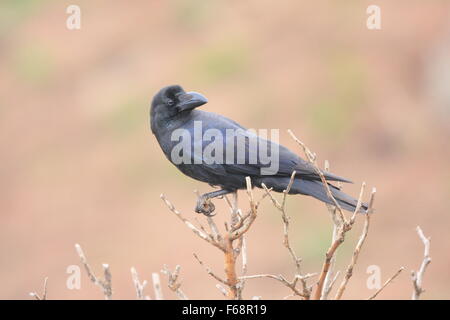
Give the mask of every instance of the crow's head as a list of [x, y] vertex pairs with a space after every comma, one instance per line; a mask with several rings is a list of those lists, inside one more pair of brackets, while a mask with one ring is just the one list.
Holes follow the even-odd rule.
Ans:
[[184, 114], [189, 112], [195, 108], [207, 103], [207, 99], [201, 94], [194, 92], [185, 92], [181, 86], [177, 85], [173, 85], [162, 88], [153, 98], [151, 108], [151, 113], [152, 123], [154, 119], [159, 121], [164, 120], [168, 120], [180, 114]]

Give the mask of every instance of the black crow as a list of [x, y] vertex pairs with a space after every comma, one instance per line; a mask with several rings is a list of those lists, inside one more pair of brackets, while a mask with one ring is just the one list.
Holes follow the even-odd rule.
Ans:
[[[195, 109], [208, 102], [204, 96], [195, 92], [185, 92], [178, 84], [162, 88], [154, 97], [151, 105], [150, 116], [151, 130], [156, 137], [165, 155], [181, 172], [190, 177], [221, 188], [220, 190], [204, 194], [199, 198], [195, 211], [209, 216], [215, 208], [209, 199], [227, 194], [246, 187], [245, 177], [250, 176], [253, 185], [261, 188], [263, 184], [277, 192], [282, 192], [288, 185], [291, 175], [295, 170], [296, 174], [289, 194], [301, 194], [310, 196], [329, 204], [333, 204], [319, 176], [312, 165], [281, 145], [258, 136], [248, 131], [233, 120], [217, 114]], [[349, 211], [355, 211], [357, 200], [341, 191], [333, 185], [329, 184], [333, 196], [342, 208]], [[352, 182], [344, 178], [327, 172], [323, 174], [328, 181]], [[265, 149], [271, 160], [277, 164], [270, 163], [260, 155]], [[366, 213], [367, 205], [363, 204], [360, 211]], [[270, 171], [271, 167], [275, 167], [276, 171]]]

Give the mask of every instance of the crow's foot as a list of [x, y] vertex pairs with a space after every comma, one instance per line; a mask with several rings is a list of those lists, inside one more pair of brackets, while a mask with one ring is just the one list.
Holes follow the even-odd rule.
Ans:
[[212, 203], [210, 199], [202, 196], [200, 196], [197, 201], [196, 207], [194, 208], [195, 212], [204, 214], [206, 216], [211, 217], [215, 215], [211, 213], [213, 213], [215, 209], [215, 205]]

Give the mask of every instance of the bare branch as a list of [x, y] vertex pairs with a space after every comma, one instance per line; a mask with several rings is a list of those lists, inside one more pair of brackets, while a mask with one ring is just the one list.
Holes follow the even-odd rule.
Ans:
[[[314, 299], [318, 300], [322, 297], [324, 284], [325, 280], [330, 269], [331, 263], [334, 256], [339, 246], [343, 243], [345, 238], [345, 234], [352, 229], [354, 221], [350, 220], [343, 223], [338, 230], [336, 240], [334, 240], [332, 244], [326, 253], [325, 260], [324, 264], [323, 264], [316, 290], [315, 292]], [[367, 231], [365, 233], [364, 231], [360, 242], [358, 251], [364, 242], [366, 236], [369, 225], [369, 217], [370, 212], [373, 212], [373, 207], [376, 190], [377, 189], [373, 188], [370, 199], [369, 204], [369, 208], [366, 214], [366, 227], [363, 229]], [[346, 274], [351, 276], [351, 269], [354, 265], [350, 264], [350, 270], [347, 270]], [[344, 280], [343, 290], [345, 290], [345, 287], [348, 280]], [[359, 250], [356, 255], [356, 259], [358, 258]], [[359, 199], [358, 203], [362, 202]], [[355, 211], [359, 209], [356, 207]], [[352, 258], [355, 259], [355, 256]], [[356, 263], [356, 260], [353, 262]]]
[[[327, 300], [328, 296], [332, 289], [340, 274], [340, 273], [339, 269], [334, 275], [334, 278], [333, 275], [332, 270], [330, 270], [330, 271], [327, 275], [324, 285], [322, 295], [320, 299], [323, 300]], [[335, 262], [332, 262], [332, 264], [331, 268], [333, 268], [333, 263]]]
[[212, 271], [210, 268], [204, 265], [203, 261], [200, 260], [198, 256], [194, 253], [193, 255], [195, 258], [199, 263], [202, 267], [204, 267], [206, 272], [212, 277], [216, 280], [226, 285], [228, 285], [227, 281], [221, 278], [214, 273]]
[[208, 216], [207, 219], [207, 221], [211, 230], [211, 235], [212, 233], [213, 238], [215, 241], [220, 243], [222, 241], [222, 237], [219, 232], [217, 226], [212, 218], [213, 217]]
[[[366, 184], [367, 183], [363, 182], [361, 187], [359, 196], [357, 202], [357, 204], [352, 216], [351, 217], [349, 223], [352, 224], [354, 223], [357, 214], [361, 208], [363, 201], [363, 197]], [[373, 195], [376, 191], [372, 190]], [[372, 201], [372, 207], [373, 205], [373, 199]]]
[[[238, 240], [240, 240], [239, 245], [239, 249], [242, 255], [242, 276], [246, 276], [248, 267], [247, 264], [247, 248], [245, 236], [244, 235]], [[237, 284], [238, 294], [239, 297], [242, 297], [242, 292], [245, 286], [245, 279], [241, 279]]]
[[249, 279], [268, 278], [276, 280], [284, 285], [293, 291], [293, 295], [296, 295], [304, 298], [308, 298], [305, 296], [303, 292], [299, 291], [296, 287], [297, 280], [305, 280], [317, 275], [316, 273], [312, 274], [308, 274], [300, 276], [301, 275], [296, 275], [292, 281], [289, 281], [282, 276], [283, 275], [263, 274], [254, 275], [239, 277], [239, 280]]
[[242, 241], [242, 250], [241, 248], [242, 256], [242, 275], [246, 276], [248, 266], [247, 265], [247, 246], [245, 238], [243, 236]]
[[207, 234], [203, 231], [194, 226], [190, 221], [183, 217], [181, 213], [176, 209], [172, 203], [168, 200], [166, 198], [162, 193], [160, 197], [164, 202], [166, 204], [170, 211], [174, 213], [180, 220], [184, 222], [186, 226], [194, 232], [197, 236], [215, 246], [222, 250], [224, 249], [222, 244], [219, 242], [214, 240], [214, 237]]
[[36, 292], [30, 292], [29, 295], [37, 300], [47, 300], [47, 287], [48, 277], [45, 277], [44, 280], [43, 286], [42, 297]]
[[[233, 247], [233, 239], [229, 236], [232, 232], [230, 229], [230, 232], [226, 234], [224, 240], [225, 244], [224, 259], [224, 263], [225, 273], [227, 278], [226, 283], [229, 288], [228, 293], [228, 297], [233, 300], [241, 298], [239, 289], [237, 288], [238, 282], [236, 271], [236, 259]], [[240, 237], [243, 236], [243, 233], [238, 236]]]
[[376, 291], [373, 295], [368, 298], [368, 300], [373, 300], [382, 290], [398, 276], [404, 269], [404, 267], [401, 267], [396, 273], [383, 284], [381, 288]]
[[344, 234], [345, 236], [344, 226], [341, 226], [338, 232], [338, 236], [337, 238], [332, 244], [327, 251], [325, 256], [325, 260], [322, 267], [314, 296], [314, 300], [319, 300], [321, 298], [323, 290], [324, 282], [329, 271], [331, 264], [333, 258], [335, 253], [338, 248], [344, 241]]
[[241, 222], [236, 225], [232, 225], [230, 230], [229, 237], [231, 241], [235, 240], [247, 232], [250, 227], [256, 218], [257, 214], [257, 205], [254, 199], [252, 189], [251, 181], [249, 177], [246, 177], [247, 189], [247, 194], [249, 199], [250, 205], [250, 212], [246, 216], [242, 217]]
[[[313, 276], [318, 274], [313, 274], [301, 275], [300, 269], [300, 265], [301, 259], [297, 258], [294, 252], [289, 243], [288, 230], [289, 219], [284, 210], [284, 205], [278, 209], [282, 210], [284, 226], [285, 226], [285, 239], [284, 243], [291, 255], [293, 259], [297, 269], [297, 273], [292, 281], [289, 281], [281, 275], [264, 274], [238, 277], [241, 280], [247, 279], [264, 278], [269, 278], [274, 279], [280, 282], [286, 286], [293, 291], [293, 295], [297, 295], [306, 299], [308, 299], [310, 294], [310, 289], [307, 288], [306, 280]], [[301, 280], [303, 287], [303, 292], [299, 291], [296, 287], [297, 281]], [[265, 187], [266, 193], [267, 191], [270, 195], [270, 191]], [[286, 193], [290, 192], [288, 188]], [[279, 208], [277, 207], [274, 202], [275, 207]]]
[[[363, 230], [352, 256], [352, 259], [346, 270], [346, 272], [343, 280], [334, 299], [340, 300], [345, 290], [349, 280], [353, 274], [353, 270], [356, 264], [362, 247], [367, 237], [370, 224], [370, 214], [366, 212], [365, 216], [365, 220]], [[365, 183], [363, 183], [361, 189], [357, 205], [353, 215], [349, 222], [351, 224], [353, 224], [355, 220], [356, 214], [359, 210], [360, 206], [361, 206]], [[373, 189], [371, 198], [373, 198], [375, 192]], [[371, 201], [371, 202], [373, 206], [373, 201]]]
[[168, 265], [164, 265], [164, 269], [160, 271], [164, 274], [167, 275], [168, 279], [168, 285], [169, 289], [173, 291], [177, 295], [180, 300], [187, 300], [188, 298], [180, 288], [181, 286], [181, 282], [178, 282], [178, 278], [180, 273], [181, 267], [178, 265], [176, 265], [174, 272], [171, 272], [167, 266]]
[[[333, 256], [330, 263], [330, 268], [327, 274], [326, 274], [321, 295], [320, 300], [327, 300], [332, 287], [338, 276], [339, 272], [336, 273], [333, 278], [336, 256]], [[343, 223], [342, 219], [337, 215], [337, 209], [334, 205], [326, 204], [329, 213], [332, 219], [333, 225], [331, 244], [335, 242], [338, 237], [338, 232], [341, 227]], [[325, 160], [324, 167], [325, 172], [329, 172], [330, 168], [330, 164], [328, 160]]]
[[150, 300], [150, 298], [149, 296], [145, 296], [144, 291], [145, 288], [147, 284], [147, 281], [145, 280], [141, 283], [139, 279], [138, 274], [135, 268], [133, 266], [131, 269], [132, 280], [135, 287], [137, 298], [137, 299], [142, 300]]
[[83, 251], [79, 244], [75, 244], [76, 250], [84, 266], [90, 280], [96, 285], [100, 287], [103, 291], [106, 300], [112, 300], [112, 288], [111, 284], [112, 278], [109, 268], [109, 264], [102, 264], [103, 269], [104, 273], [104, 280], [100, 279], [96, 277], [88, 263]]
[[296, 270], [296, 274], [293, 281], [291, 282], [286, 281], [286, 285], [294, 291], [294, 295], [297, 295], [298, 290], [296, 288], [297, 281], [301, 280], [300, 281], [302, 285], [302, 292], [301, 296], [305, 299], [309, 299], [311, 292], [311, 288], [307, 284], [306, 278], [301, 275], [301, 259], [297, 257], [290, 243], [289, 236], [289, 224], [290, 218], [286, 212], [286, 198], [289, 193], [296, 176], [296, 171], [293, 171], [290, 178], [289, 182], [286, 188], [283, 192], [283, 196], [281, 204], [278, 200], [273, 197], [270, 190], [263, 184], [261, 185], [271, 200], [273, 205], [281, 212], [281, 216], [283, 224], [283, 244], [288, 251], [294, 263]]
[[228, 296], [228, 292], [227, 291], [222, 285], [218, 284], [216, 284], [216, 288], [226, 297]]
[[160, 278], [159, 273], [152, 273], [152, 281], [156, 300], [164, 300], [162, 291]]
[[273, 204], [277, 209], [281, 210], [282, 206], [281, 205], [276, 198], [273, 197], [271, 191], [273, 189], [268, 189], [266, 185], [263, 183], [262, 182], [262, 186], [266, 193], [269, 197]]
[[425, 235], [419, 225], [416, 229], [420, 239], [424, 245], [424, 257], [418, 272], [412, 271], [411, 274], [414, 290], [412, 296], [412, 300], [419, 300], [420, 296], [424, 291], [422, 285], [423, 277], [427, 267], [431, 262], [431, 258], [429, 253], [430, 249], [430, 238], [425, 237]]
[[[241, 279], [246, 279], [265, 278], [270, 278], [278, 280], [283, 279], [284, 279], [281, 275], [263, 274], [256, 274], [258, 275], [254, 275], [242, 276], [238, 278]], [[308, 279], [312, 277], [317, 276], [317, 273], [309, 273], [305, 275], [297, 275], [296, 277], [299, 279]]]
[[238, 194], [237, 191], [236, 191], [232, 193], [231, 210], [231, 218], [230, 225], [232, 228], [238, 223], [240, 219], [239, 218], [238, 198]]

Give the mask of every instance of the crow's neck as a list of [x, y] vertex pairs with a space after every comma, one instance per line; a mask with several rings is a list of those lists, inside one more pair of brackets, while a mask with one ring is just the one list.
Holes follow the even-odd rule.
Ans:
[[176, 114], [174, 117], [167, 118], [165, 117], [160, 119], [157, 115], [151, 119], [151, 129], [153, 133], [157, 137], [164, 134], [169, 133], [176, 129], [180, 128], [187, 122], [191, 120], [192, 116], [192, 111], [187, 111]]

